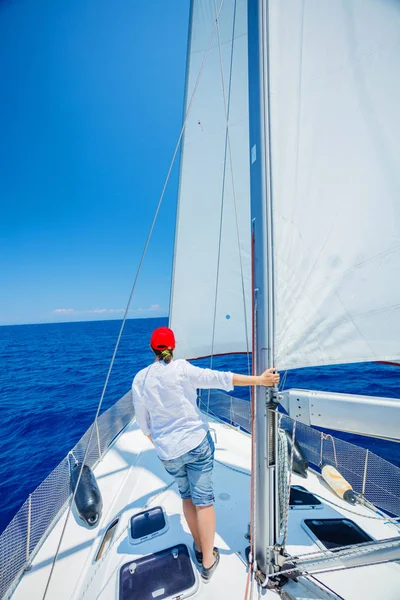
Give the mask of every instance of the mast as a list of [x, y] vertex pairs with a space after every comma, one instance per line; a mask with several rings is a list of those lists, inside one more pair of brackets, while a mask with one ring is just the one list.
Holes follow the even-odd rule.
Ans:
[[[269, 87], [268, 10], [268, 0], [248, 0], [249, 92], [251, 209], [253, 236], [254, 285], [253, 296], [254, 326], [254, 341], [253, 368], [256, 373], [261, 373], [264, 369], [274, 366], [274, 271], [270, 139]], [[274, 555], [273, 550], [279, 535], [278, 505], [277, 498], [277, 471], [276, 467], [277, 455], [277, 389], [257, 387], [255, 393], [256, 418], [254, 435], [256, 436], [255, 495], [256, 516], [255, 521], [255, 557], [258, 569], [264, 574], [273, 572]]]

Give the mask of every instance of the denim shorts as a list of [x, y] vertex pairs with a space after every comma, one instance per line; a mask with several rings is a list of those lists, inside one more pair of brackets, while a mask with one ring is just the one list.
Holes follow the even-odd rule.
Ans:
[[178, 485], [179, 492], [182, 499], [192, 499], [193, 504], [197, 506], [206, 506], [211, 505], [214, 501], [214, 496], [212, 480], [212, 475], [214, 463], [214, 456], [215, 446], [209, 431], [201, 443], [196, 447], [190, 451], [175, 459], [169, 460], [161, 460], [168, 473], [174, 477]]

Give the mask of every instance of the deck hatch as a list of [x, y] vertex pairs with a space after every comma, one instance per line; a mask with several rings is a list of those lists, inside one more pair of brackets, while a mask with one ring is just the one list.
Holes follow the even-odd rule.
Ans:
[[131, 543], [135, 544], [140, 543], [157, 535], [160, 535], [168, 529], [168, 525], [166, 516], [162, 507], [158, 506], [133, 515], [130, 520], [130, 537]]
[[119, 587], [119, 600], [152, 600], [150, 599], [162, 600], [166, 598], [174, 598], [178, 596], [182, 599], [189, 597], [197, 591], [197, 581], [194, 573], [187, 546], [180, 544], [125, 564], [120, 568]]
[[324, 547], [332, 551], [343, 546], [349, 546], [373, 541], [373, 539], [355, 523], [348, 519], [304, 519], [304, 526], [311, 531], [312, 537]]
[[289, 500], [290, 509], [303, 509], [322, 508], [322, 504], [320, 500], [305, 488], [302, 486], [299, 485], [295, 486], [291, 486], [290, 495], [290, 502]]

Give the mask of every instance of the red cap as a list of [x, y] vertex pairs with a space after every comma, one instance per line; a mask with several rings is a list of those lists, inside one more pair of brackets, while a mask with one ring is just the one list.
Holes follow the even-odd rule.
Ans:
[[153, 350], [162, 350], [168, 348], [173, 350], [175, 347], [175, 339], [174, 334], [172, 330], [166, 327], [161, 327], [154, 330], [151, 337], [150, 345]]

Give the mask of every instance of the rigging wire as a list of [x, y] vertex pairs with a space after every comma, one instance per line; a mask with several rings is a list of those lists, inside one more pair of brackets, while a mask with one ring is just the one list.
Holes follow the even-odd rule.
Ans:
[[94, 420], [91, 427], [88, 441], [74, 491], [69, 505], [64, 523], [43, 594], [42, 600], [46, 598], [50, 583], [54, 570], [71, 512], [73, 503], [78, 490], [84, 466], [88, 453], [93, 434], [101, 408], [122, 335], [125, 325], [128, 313], [137, 283], [152, 235], [165, 193], [175, 161], [180, 145], [193, 102], [204, 68], [206, 61], [215, 33], [218, 18], [225, 0], [221, 0], [218, 12], [210, 36], [188, 106], [166, 177], [158, 202], [137, 270], [125, 310], [122, 322], [109, 366], [99, 402], [97, 408]]
[[[221, 235], [223, 207], [224, 203], [226, 168], [227, 153], [229, 157], [232, 190], [240, 268], [243, 303], [247, 355], [248, 371], [250, 375], [250, 360], [249, 337], [246, 300], [242, 254], [241, 250], [235, 184], [229, 126], [231, 91], [233, 58], [237, 5], [235, 0], [233, 17], [232, 40], [230, 59], [228, 90], [228, 101], [224, 76], [224, 68], [222, 56], [220, 31], [218, 18], [216, 16], [218, 45], [220, 65], [222, 90], [226, 123], [224, 158], [224, 164], [220, 227], [220, 233], [218, 255], [218, 266], [213, 321], [211, 365], [214, 349], [215, 333], [216, 313]], [[255, 402], [253, 388], [250, 388], [252, 428], [251, 467], [251, 478], [250, 493], [251, 497], [250, 532], [250, 542], [249, 565], [245, 596], [247, 599], [249, 592], [252, 595], [254, 581], [253, 558], [255, 543], [255, 449]], [[252, 263], [254, 263], [254, 237], [252, 238]], [[252, 264], [252, 271], [253, 277], [252, 288], [254, 283], [254, 264]], [[210, 390], [208, 396], [208, 409], [210, 400]], [[253, 341], [254, 339], [254, 319], [253, 321]], [[214, 8], [216, 13], [216, 4], [214, 0]]]
[[[228, 150], [232, 189], [232, 194], [235, 216], [236, 233], [240, 268], [242, 293], [244, 314], [244, 319], [248, 370], [248, 374], [251, 374], [250, 359], [249, 329], [248, 324], [245, 287], [243, 261], [240, 242], [240, 237], [238, 215], [237, 211], [236, 190], [233, 166], [231, 143], [229, 123], [230, 113], [230, 106], [232, 79], [234, 42], [235, 38], [237, 1], [235, 0], [234, 7], [232, 35], [232, 40], [228, 89], [228, 103], [226, 97], [226, 89], [224, 75], [224, 68], [222, 56], [221, 41], [219, 23], [217, 18], [217, 33], [219, 56], [220, 61], [221, 81], [223, 96], [226, 124], [225, 156], [224, 161], [226, 164], [226, 147]], [[214, 1], [214, 9], [216, 13], [216, 2]]]
[[[214, 6], [217, 36], [221, 78], [221, 82], [225, 119], [226, 123], [225, 128], [224, 156], [223, 163], [224, 164], [222, 178], [221, 205], [219, 227], [219, 233], [217, 263], [217, 272], [214, 301], [213, 322], [210, 363], [210, 367], [212, 367], [214, 353], [215, 337], [216, 319], [220, 263], [221, 247], [223, 216], [225, 197], [227, 159], [229, 156], [229, 163], [232, 185], [232, 193], [235, 216], [235, 220], [241, 279], [241, 287], [243, 302], [246, 345], [247, 365], [248, 375], [251, 371], [250, 364], [249, 335], [248, 334], [247, 311], [244, 278], [243, 262], [242, 258], [237, 210], [235, 182], [234, 179], [229, 127], [233, 65], [235, 32], [236, 26], [237, 0], [235, 0], [233, 8], [232, 29], [231, 37], [232, 41], [230, 51], [228, 85], [228, 92], [226, 89], [222, 56], [219, 18], [217, 11], [216, 1], [214, 0]], [[211, 391], [208, 390], [207, 413], [209, 410]]]
[[[251, 516], [250, 539], [250, 547], [252, 559], [251, 565], [252, 567], [252, 575], [250, 591], [252, 597], [255, 578], [255, 571], [257, 566], [255, 549], [257, 540], [256, 519], [257, 506], [256, 487], [256, 475], [257, 471], [256, 466], [257, 455], [256, 448], [256, 429], [255, 425], [257, 417], [257, 413], [256, 392], [253, 386], [251, 399], [252, 429], [251, 464]], [[252, 259], [252, 279], [253, 301], [254, 305], [252, 317], [252, 344], [253, 364], [255, 370], [255, 356], [257, 333], [258, 299], [254, 291], [255, 283], [255, 235], [253, 230], [252, 235], [251, 249]], [[259, 594], [261, 587], [257, 586]]]
[[[217, 34], [222, 90], [226, 123], [224, 160], [223, 187], [222, 194], [224, 197], [227, 150], [228, 150], [231, 179], [233, 204], [234, 206], [236, 233], [240, 269], [242, 297], [243, 303], [245, 333], [246, 343], [247, 371], [249, 376], [251, 372], [249, 340], [249, 334], [247, 316], [247, 311], [243, 264], [241, 248], [236, 196], [236, 191], [233, 166], [229, 123], [230, 115], [233, 62], [236, 21], [237, 1], [235, 0], [233, 10], [232, 39], [230, 58], [228, 89], [228, 102], [227, 100], [221, 44], [221, 40], [219, 22], [217, 18]], [[216, 310], [216, 302], [217, 298], [215, 296], [215, 304], [213, 330], [213, 334], [212, 351], [214, 343]], [[251, 385], [249, 388], [249, 396], [251, 399], [252, 390]], [[214, 0], [214, 11], [217, 12], [216, 1]]]

